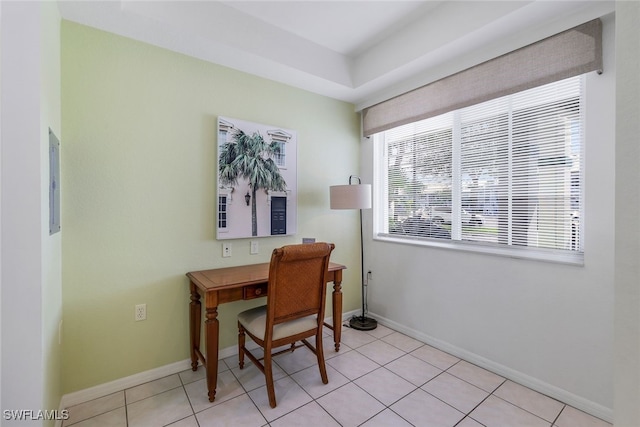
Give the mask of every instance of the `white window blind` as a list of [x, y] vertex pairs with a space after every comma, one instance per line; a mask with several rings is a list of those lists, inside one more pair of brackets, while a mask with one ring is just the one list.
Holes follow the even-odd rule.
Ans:
[[379, 147], [379, 180], [382, 184], [383, 216], [377, 231], [382, 235], [414, 239], [421, 238], [457, 241], [479, 245], [507, 247], [517, 250], [533, 249], [556, 252], [583, 253], [581, 231], [583, 196], [583, 76], [578, 76], [486, 102], [383, 132], [375, 139]]

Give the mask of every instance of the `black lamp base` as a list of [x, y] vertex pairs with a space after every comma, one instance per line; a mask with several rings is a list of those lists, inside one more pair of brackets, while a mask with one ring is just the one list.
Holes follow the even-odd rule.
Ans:
[[377, 320], [363, 316], [355, 316], [350, 319], [350, 327], [357, 330], [361, 330], [366, 331], [375, 329], [377, 326]]

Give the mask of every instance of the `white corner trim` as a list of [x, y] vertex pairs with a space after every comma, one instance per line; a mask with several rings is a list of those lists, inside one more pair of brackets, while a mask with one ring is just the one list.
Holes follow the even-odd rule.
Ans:
[[492, 361], [481, 356], [435, 338], [373, 313], [369, 312], [369, 316], [376, 319], [381, 324], [457, 357], [481, 367], [531, 389], [553, 398], [608, 422], [613, 424], [613, 409], [606, 407], [565, 390], [513, 369]]

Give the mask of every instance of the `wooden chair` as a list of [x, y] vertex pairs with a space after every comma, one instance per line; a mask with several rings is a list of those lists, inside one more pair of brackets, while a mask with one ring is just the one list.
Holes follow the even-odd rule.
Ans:
[[[238, 315], [239, 368], [243, 369], [245, 354], [265, 375], [270, 407], [276, 407], [276, 402], [272, 370], [272, 357], [285, 352], [291, 352], [303, 345], [294, 345], [299, 340], [316, 355], [322, 381], [324, 385], [328, 383], [323, 351], [322, 339], [326, 293], [326, 277], [328, 270], [330, 255], [335, 245], [331, 243], [315, 243], [284, 246], [273, 251], [270, 264], [266, 305], [258, 307], [242, 312]], [[264, 358], [259, 359], [245, 348], [245, 333], [264, 350]], [[292, 345], [288, 348], [272, 354], [272, 350], [287, 344]], [[315, 348], [305, 339], [315, 336]]]

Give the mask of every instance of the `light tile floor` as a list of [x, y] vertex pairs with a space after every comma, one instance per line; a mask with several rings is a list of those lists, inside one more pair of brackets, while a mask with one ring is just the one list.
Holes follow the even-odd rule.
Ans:
[[341, 351], [335, 353], [330, 335], [325, 337], [324, 344], [329, 384], [322, 385], [314, 355], [305, 347], [275, 358], [275, 381], [277, 408], [269, 407], [263, 374], [247, 359], [244, 370], [239, 370], [236, 355], [220, 362], [216, 402], [208, 402], [203, 367], [195, 372], [189, 370], [68, 408], [71, 417], [62, 425], [75, 427], [146, 426], [201, 427], [217, 426], [250, 427], [322, 426], [368, 427], [408, 426], [509, 427], [533, 426], [562, 427], [605, 427], [611, 425], [599, 419], [386, 327], [379, 325], [377, 329], [367, 332], [343, 328]]

